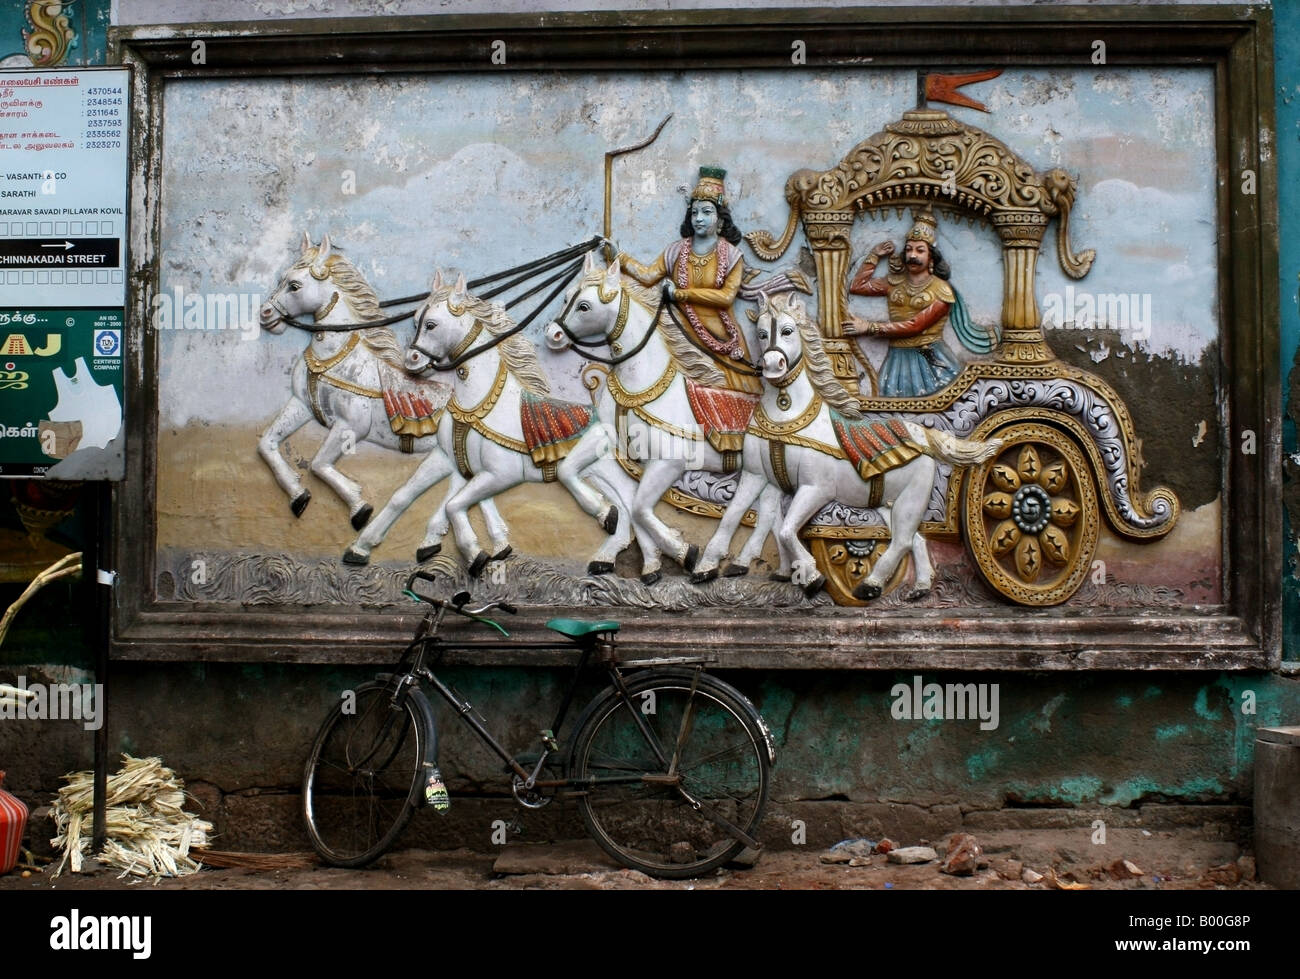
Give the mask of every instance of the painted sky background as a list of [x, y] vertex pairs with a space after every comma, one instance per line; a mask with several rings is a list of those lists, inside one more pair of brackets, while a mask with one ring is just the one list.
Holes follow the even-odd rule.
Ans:
[[[539, 73], [170, 82], [167, 88], [163, 192], [162, 291], [268, 293], [297, 252], [302, 231], [327, 232], [373, 283], [381, 298], [423, 291], [436, 263], [480, 276], [584, 239], [602, 227], [603, 152], [645, 137], [668, 111], [675, 115], [654, 147], [616, 162], [614, 236], [626, 251], [648, 261], [675, 237], [700, 164], [724, 165], [740, 229], [779, 232], [785, 222], [784, 180], [799, 167], [825, 168], [914, 104], [915, 74], [909, 71], [783, 71], [570, 75]], [[1151, 338], [1127, 337], [1129, 344], [1194, 361], [1217, 336], [1215, 279], [1213, 77], [1208, 68], [1014, 71], [971, 89], [992, 113], [950, 107], [951, 113], [998, 136], [1039, 171], [1060, 165], [1081, 178], [1070, 235], [1076, 251], [1094, 247], [1099, 253], [1091, 274], [1077, 284], [1059, 271], [1052, 228], [1039, 263], [1038, 296], [1075, 291], [1152, 294]], [[252, 331], [162, 334], [161, 411], [164, 428], [198, 421], [266, 424], [288, 395], [288, 373], [305, 343], [301, 333], [270, 337]], [[990, 228], [942, 222], [939, 241], [974, 318], [995, 321], [1001, 305], [1000, 247]], [[859, 221], [853, 239], [858, 257], [884, 236], [899, 241], [910, 219]], [[879, 300], [854, 299], [855, 312], [879, 318]], [[355, 195], [343, 194], [343, 171], [355, 172]], [[780, 264], [794, 259], [802, 233]]]

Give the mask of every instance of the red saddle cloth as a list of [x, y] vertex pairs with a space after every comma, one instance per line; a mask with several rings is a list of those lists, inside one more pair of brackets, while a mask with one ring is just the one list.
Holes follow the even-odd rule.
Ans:
[[440, 418], [450, 397], [451, 390], [449, 386], [432, 383], [420, 384], [415, 378], [400, 386], [385, 386], [382, 393], [386, 412], [393, 432], [397, 434], [421, 437], [436, 432]]
[[592, 407], [547, 397], [524, 390], [521, 394], [520, 417], [525, 444], [535, 464], [555, 463], [564, 458], [593, 420]]
[[686, 388], [689, 402], [696, 421], [703, 428], [707, 441], [718, 452], [738, 452], [742, 450], [745, 435], [758, 402], [758, 396], [727, 389], [702, 386], [686, 378]]
[[912, 460], [923, 453], [901, 421], [893, 418], [883, 422], [864, 419], [848, 419], [831, 408], [830, 415], [833, 427], [840, 445], [862, 479], [866, 480]]

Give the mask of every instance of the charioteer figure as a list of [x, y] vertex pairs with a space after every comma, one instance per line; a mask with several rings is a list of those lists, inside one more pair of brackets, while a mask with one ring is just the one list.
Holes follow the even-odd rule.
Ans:
[[954, 380], [962, 368], [943, 339], [943, 330], [950, 322], [961, 345], [976, 354], [990, 354], [997, 340], [996, 335], [972, 323], [961, 296], [949, 281], [950, 269], [936, 245], [937, 223], [928, 204], [924, 210], [913, 212], [914, 223], [905, 240], [903, 259], [891, 258], [887, 276], [873, 276], [879, 260], [895, 255], [894, 243], [886, 241], [875, 246], [848, 287], [851, 295], [887, 296], [889, 321], [871, 321], [852, 315], [843, 326], [846, 335], [879, 336], [889, 339], [889, 350], [880, 373], [880, 395], [886, 397], [921, 397], [935, 392]]
[[651, 264], [642, 264], [623, 252], [618, 255], [619, 266], [640, 283], [651, 288], [667, 278], [667, 292], [683, 325], [691, 331], [694, 342], [708, 351], [725, 377], [727, 389], [758, 396], [762, 391], [761, 379], [753, 367], [745, 337], [737, 322], [733, 308], [745, 280], [745, 265], [739, 246], [742, 235], [733, 222], [724, 191], [725, 170], [715, 167], [700, 167], [698, 182], [690, 197], [678, 240], [671, 243]]

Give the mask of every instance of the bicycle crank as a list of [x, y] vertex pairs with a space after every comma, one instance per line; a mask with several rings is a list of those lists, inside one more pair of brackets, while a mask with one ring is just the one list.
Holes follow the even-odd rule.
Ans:
[[526, 780], [517, 774], [512, 777], [512, 792], [517, 802], [522, 806], [529, 809], [540, 809], [552, 802], [552, 797], [542, 795], [536, 788], [530, 789], [525, 787]]

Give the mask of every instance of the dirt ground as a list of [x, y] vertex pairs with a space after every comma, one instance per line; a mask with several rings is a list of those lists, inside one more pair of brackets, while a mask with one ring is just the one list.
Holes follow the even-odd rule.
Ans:
[[590, 841], [549, 844], [510, 844], [497, 852], [402, 850], [384, 856], [369, 869], [347, 870], [316, 865], [314, 854], [275, 855], [286, 863], [294, 859], [300, 866], [261, 870], [210, 866], [191, 876], [150, 882], [137, 878], [120, 879], [120, 871], [108, 869], [50, 879], [49, 868], [0, 876], [0, 891], [45, 890], [103, 890], [144, 887], [166, 890], [389, 890], [393, 889], [542, 890], [1033, 890], [1078, 889], [1109, 890], [1270, 889], [1255, 880], [1253, 859], [1240, 856], [1236, 843], [1189, 839], [1173, 833], [1115, 835], [1110, 843], [1093, 851], [1077, 852], [1078, 833], [1054, 831], [1005, 831], [981, 837], [984, 865], [965, 877], [940, 872], [945, 841], [935, 841], [939, 859], [925, 864], [900, 865], [877, 853], [861, 866], [823, 862], [828, 852], [816, 848], [766, 851], [752, 868], [724, 868], [703, 879], [664, 882], [614, 864]]

